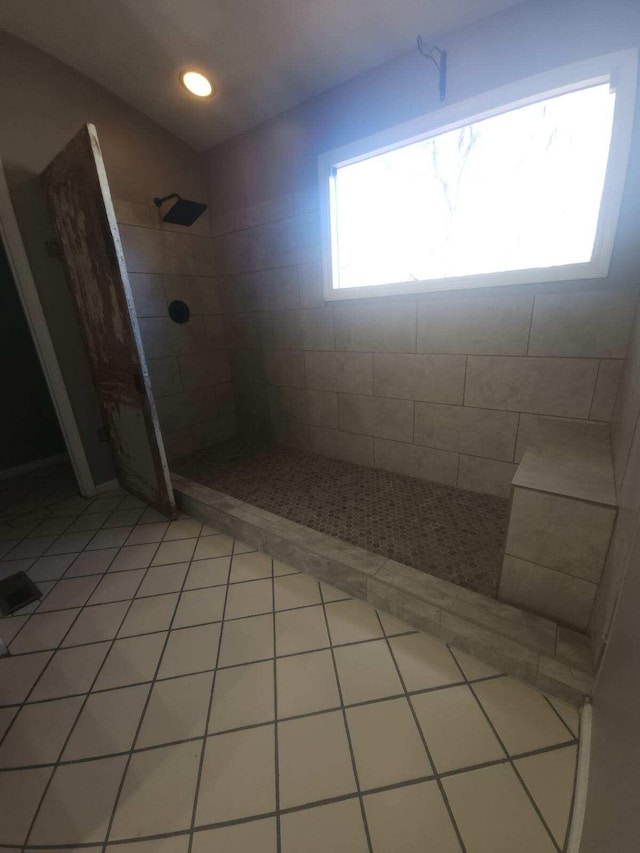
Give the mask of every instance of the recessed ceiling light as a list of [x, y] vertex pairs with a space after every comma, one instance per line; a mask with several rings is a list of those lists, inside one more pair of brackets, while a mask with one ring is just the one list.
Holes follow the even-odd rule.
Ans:
[[201, 73], [193, 71], [188, 71], [181, 75], [182, 82], [186, 89], [198, 97], [209, 97], [213, 92], [213, 87], [209, 80]]

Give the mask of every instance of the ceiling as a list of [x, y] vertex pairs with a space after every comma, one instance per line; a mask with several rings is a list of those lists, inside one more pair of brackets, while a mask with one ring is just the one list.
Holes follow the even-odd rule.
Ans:
[[[199, 150], [207, 148], [368, 69], [411, 50], [418, 32], [429, 42], [438, 35], [520, 2], [516, 0], [105, 0], [1, 0], [0, 27], [51, 54], [105, 87]], [[179, 71], [192, 67], [206, 73], [218, 87], [215, 99], [200, 101], [187, 94], [178, 81]]]

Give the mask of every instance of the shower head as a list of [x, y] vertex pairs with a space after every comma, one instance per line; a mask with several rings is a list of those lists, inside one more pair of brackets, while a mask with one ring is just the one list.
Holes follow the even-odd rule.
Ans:
[[172, 199], [178, 199], [161, 219], [165, 222], [187, 226], [191, 226], [207, 208], [206, 204], [188, 200], [181, 198], [178, 194], [174, 193], [162, 198], [158, 197], [154, 198], [154, 203], [159, 209], [165, 201]]

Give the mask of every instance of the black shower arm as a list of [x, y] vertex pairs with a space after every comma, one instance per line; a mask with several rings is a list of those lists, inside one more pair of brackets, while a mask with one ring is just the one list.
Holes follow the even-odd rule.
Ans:
[[155, 205], [159, 208], [166, 201], [173, 198], [180, 200], [181, 196], [177, 193], [173, 193], [162, 198], [158, 197], [153, 199]]

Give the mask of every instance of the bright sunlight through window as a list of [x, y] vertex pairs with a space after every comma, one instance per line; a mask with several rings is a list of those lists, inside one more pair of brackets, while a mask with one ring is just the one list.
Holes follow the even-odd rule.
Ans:
[[615, 97], [607, 83], [529, 105], [335, 170], [334, 209], [340, 287], [351, 287], [433, 279], [578, 263], [591, 260], [610, 145]]
[[[616, 59], [636, 63], [622, 54], [590, 61], [596, 64], [609, 61], [608, 71], [576, 78], [581, 68], [567, 66], [575, 79], [541, 88], [500, 107], [491, 103], [493, 93], [443, 111], [319, 157], [325, 228], [325, 264], [328, 299], [402, 292], [594, 277], [607, 275], [624, 178], [636, 83], [626, 84], [621, 98], [620, 71], [615, 67], [616, 85], [611, 84]], [[530, 88], [548, 81], [523, 80]], [[633, 67], [627, 80], [635, 80]], [[500, 89], [494, 98], [505, 97]]]

